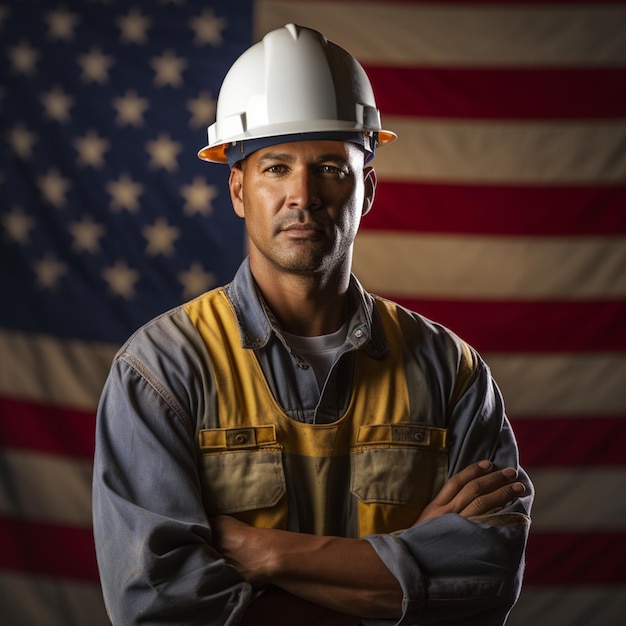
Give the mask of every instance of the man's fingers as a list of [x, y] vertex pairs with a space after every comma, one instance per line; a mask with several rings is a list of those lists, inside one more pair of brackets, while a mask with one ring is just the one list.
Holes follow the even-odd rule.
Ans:
[[472, 464], [462, 470], [448, 479], [433, 501], [433, 504], [440, 506], [445, 506], [451, 503], [454, 499], [458, 497], [462, 490], [472, 483], [476, 479], [487, 475], [493, 471], [493, 464], [487, 460], [483, 460]]
[[482, 461], [469, 466], [449, 479], [433, 502], [436, 506], [445, 507], [452, 511], [465, 515], [465, 510], [470, 507], [471, 515], [485, 514], [489, 510], [503, 506], [510, 500], [524, 492], [525, 488], [522, 483], [516, 482], [517, 470], [511, 467], [496, 470], [490, 462]]
[[453, 476], [447, 481], [432, 502], [425, 507], [416, 523], [448, 513], [455, 513], [467, 517], [483, 515], [503, 508], [507, 503], [525, 492], [525, 486], [516, 480], [518, 474], [516, 469], [512, 467], [496, 470], [490, 461], [480, 461], [469, 466]]
[[479, 494], [465, 507], [458, 513], [464, 517], [470, 517], [487, 514], [491, 512], [500, 510], [510, 501], [517, 497], [521, 496], [525, 491], [525, 486], [520, 482], [511, 482], [494, 490]]
[[508, 501], [521, 494], [525, 489], [522, 483], [514, 482], [518, 474], [514, 468], [509, 467], [499, 470], [494, 470], [486, 475], [473, 479], [464, 486], [454, 500], [457, 512], [465, 516], [481, 515], [494, 508], [504, 506]]

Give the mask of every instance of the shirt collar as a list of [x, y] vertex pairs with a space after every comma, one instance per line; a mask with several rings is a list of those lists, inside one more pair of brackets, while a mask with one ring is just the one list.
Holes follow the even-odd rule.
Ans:
[[[245, 258], [232, 282], [225, 288], [236, 312], [240, 333], [242, 347], [250, 349], [262, 348], [267, 345], [273, 333], [279, 333], [278, 324], [258, 291], [250, 269], [249, 258]], [[363, 349], [369, 356], [379, 359], [387, 355], [389, 350], [381, 319], [372, 296], [365, 291], [355, 276], [351, 275], [349, 290], [349, 296], [353, 313], [348, 329], [347, 340], [355, 349]]]

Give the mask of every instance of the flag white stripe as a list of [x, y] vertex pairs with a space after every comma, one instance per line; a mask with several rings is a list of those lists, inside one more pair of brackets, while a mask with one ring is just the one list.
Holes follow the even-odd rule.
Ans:
[[373, 163], [381, 181], [407, 181], [470, 182], [474, 184], [510, 184], [573, 185], [623, 183], [626, 179], [626, 122], [619, 120], [586, 122], [556, 121], [483, 121], [420, 119], [383, 115], [382, 126], [399, 134], [396, 142], [379, 150]]
[[[623, 391], [623, 385], [626, 378], [626, 355], [619, 354], [567, 354], [561, 355], [541, 354], [529, 355], [507, 354], [483, 354], [493, 371], [495, 377], [505, 396], [509, 414], [527, 416], [552, 414], [573, 416], [626, 414], [626, 395]], [[67, 378], [67, 374], [62, 368], [50, 367], [47, 374], [47, 388], [36, 391], [27, 375], [29, 363], [20, 359], [18, 353], [12, 353], [17, 355], [13, 368], [14, 376], [0, 378], [0, 394], [42, 402], [54, 403], [60, 401], [54, 390]], [[58, 346], [47, 337], [24, 336], [19, 345], [29, 353], [41, 352], [41, 359], [53, 363]], [[94, 384], [90, 401], [81, 394], [76, 398], [69, 394], [63, 400], [63, 406], [70, 409], [95, 410], [102, 383], [108, 370], [102, 370], [97, 377], [99, 383]], [[86, 362], [93, 353], [93, 344], [73, 342], [72, 349], [77, 361]], [[69, 388], [80, 387], [81, 378], [79, 374]], [[107, 345], [100, 345], [102, 353], [107, 353]], [[116, 348], [109, 345], [108, 350], [112, 356]], [[0, 331], [0, 353], [4, 334]]]
[[591, 299], [620, 298], [626, 296], [626, 237], [509, 237], [402, 233], [387, 231], [365, 230], [360, 232], [355, 243], [354, 270], [367, 289], [389, 296], [430, 297], [489, 299], [536, 299], [543, 300], [587, 298]]
[[92, 466], [91, 462], [34, 452], [4, 448], [2, 455], [3, 467], [6, 471], [5, 477], [0, 482], [0, 514], [32, 521], [74, 526], [90, 527], [92, 523], [91, 504], [91, 486]]
[[257, 37], [290, 21], [319, 30], [330, 40], [346, 46], [361, 62], [382, 65], [406, 65], [472, 67], [490, 66], [533, 67], [576, 66], [589, 67], [622, 64], [626, 63], [626, 8], [617, 6], [569, 5], [542, 6], [452, 5], [421, 4], [314, 2], [298, 3], [293, 1], [261, 0], [257, 5], [255, 29]]
[[0, 362], [0, 394], [56, 405], [66, 406], [76, 409], [93, 410], [97, 405], [104, 381], [118, 346], [108, 344], [56, 338], [46, 335], [35, 335], [4, 330], [0, 328], [0, 354], [11, 355]]
[[514, 416], [559, 416], [574, 417], [626, 415], [626, 394], [623, 389], [626, 378], [626, 354], [619, 353], [613, 354], [602, 353], [586, 354], [575, 354], [509, 355], [483, 354], [504, 396], [508, 414]]
[[626, 587], [617, 585], [610, 587], [584, 587], [580, 586], [547, 588], [527, 587], [522, 589], [522, 593], [507, 622], [507, 626], [551, 625], [556, 626], [620, 626], [626, 614]]
[[0, 613], [3, 623], [12, 626], [29, 626], [36, 625], [55, 626], [67, 626], [71, 624], [95, 626], [110, 626], [111, 622], [107, 618], [99, 585], [67, 580], [46, 578], [14, 572], [0, 571]]
[[[531, 469], [530, 474], [536, 490], [532, 513], [534, 532], [597, 532], [607, 531], [626, 532], [626, 498], [618, 496], [626, 491], [626, 468], [590, 468], [572, 469], [550, 468], [548, 469]], [[538, 437], [541, 428], [538, 423]]]
[[[12, 484], [0, 484], [0, 514], [15, 518], [54, 524], [88, 528], [92, 524], [90, 483], [91, 467], [89, 463], [59, 458], [41, 453], [4, 449], [3, 461], [12, 474]], [[537, 490], [533, 513], [533, 531], [544, 532], [626, 531], [626, 500], [615, 496], [623, 491], [626, 484], [626, 468], [531, 468], [531, 477]]]

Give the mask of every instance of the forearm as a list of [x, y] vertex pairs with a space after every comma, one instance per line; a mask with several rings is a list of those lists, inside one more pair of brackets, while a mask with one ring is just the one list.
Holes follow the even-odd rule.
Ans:
[[345, 614], [365, 617], [396, 618], [401, 615], [402, 593], [397, 581], [378, 556], [370, 543], [364, 540], [333, 537], [324, 537], [279, 530], [253, 528], [226, 517], [215, 518], [212, 524], [218, 543], [218, 548], [248, 581], [256, 585], [274, 585], [298, 597]]
[[268, 581], [297, 596], [351, 615], [392, 618], [401, 616], [402, 593], [397, 581], [382, 562], [368, 541], [333, 537], [321, 537], [278, 531], [275, 536], [269, 538], [273, 548], [273, 556]]

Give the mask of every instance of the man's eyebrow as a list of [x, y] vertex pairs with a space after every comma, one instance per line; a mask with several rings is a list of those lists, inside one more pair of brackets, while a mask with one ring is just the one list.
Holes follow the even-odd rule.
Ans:
[[334, 153], [329, 153], [324, 155], [319, 156], [316, 160], [318, 163], [330, 161], [341, 164], [347, 163], [348, 158], [344, 156]]
[[266, 153], [259, 157], [258, 162], [274, 161], [278, 160], [281, 161], [286, 161], [291, 162], [295, 160], [295, 157], [287, 153], [272, 152]]
[[[277, 161], [294, 162], [297, 158], [290, 153], [272, 152], [268, 152], [259, 157], [258, 162], [261, 163], [269, 161]], [[331, 161], [336, 163], [343, 164], [349, 160], [345, 156], [334, 153], [329, 153], [318, 156], [314, 160], [315, 163], [319, 163]]]

